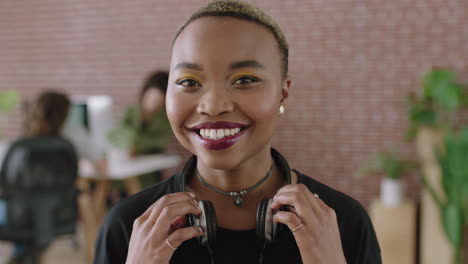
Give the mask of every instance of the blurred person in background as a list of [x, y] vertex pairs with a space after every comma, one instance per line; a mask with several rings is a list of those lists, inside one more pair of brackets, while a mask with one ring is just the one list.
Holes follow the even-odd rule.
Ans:
[[[39, 130], [47, 129], [38, 127], [48, 127], [48, 121], [44, 121], [52, 116], [46, 116], [57, 111], [65, 111], [66, 118], [61, 125], [60, 131], [60, 135], [69, 140], [74, 146], [81, 160], [85, 160], [90, 161], [99, 172], [104, 172], [106, 169], [106, 163], [102, 153], [99, 153], [95, 146], [96, 145], [92, 138], [84, 127], [80, 126], [69, 126], [67, 125], [69, 114], [71, 107], [71, 102], [68, 95], [63, 92], [50, 89], [43, 90], [33, 102], [25, 101], [22, 102], [22, 111], [24, 118], [23, 123], [24, 137], [33, 136], [38, 133]], [[65, 109], [64, 105], [67, 102], [68, 107]]]
[[[26, 124], [27, 124], [24, 138], [28, 138], [29, 139], [34, 138], [38, 139], [48, 137], [62, 137], [62, 129], [68, 114], [71, 102], [68, 97], [62, 93], [54, 91], [45, 91], [40, 93], [29, 108], [26, 117]], [[24, 263], [26, 256], [26, 246], [19, 243], [15, 243], [12, 256], [8, 263], [11, 264]]]
[[[134, 157], [150, 154], [162, 153], [172, 137], [173, 134], [165, 110], [165, 98], [167, 87], [168, 77], [168, 73], [164, 71], [158, 71], [150, 74], [144, 82], [139, 95], [138, 101], [127, 108], [123, 117], [112, 130], [109, 134], [109, 141], [115, 147], [127, 151], [129, 157]], [[150, 175], [143, 175], [143, 177], [139, 177], [144, 187], [160, 180], [160, 172]], [[115, 188], [113, 193], [115, 196]]]
[[167, 88], [168, 72], [159, 71], [152, 74], [147, 78], [142, 87], [138, 98], [138, 102], [132, 105], [127, 108], [123, 117], [114, 129], [109, 133], [109, 139], [114, 146], [127, 149], [130, 156], [134, 157], [140, 155], [161, 153], [164, 150], [172, 135], [172, 131], [165, 111], [165, 96]]
[[[80, 160], [87, 160], [91, 162], [98, 172], [103, 173], [106, 169], [106, 162], [96, 150], [92, 139], [88, 133], [84, 128], [76, 126], [72, 127], [65, 126], [66, 121], [70, 111], [71, 102], [68, 96], [64, 92], [48, 89], [41, 92], [31, 103], [23, 102], [23, 112], [25, 117], [23, 138], [58, 137], [66, 138], [72, 144], [76, 151]], [[13, 255], [9, 263], [22, 263], [23, 255], [25, 253], [24, 246], [16, 244], [13, 251]]]

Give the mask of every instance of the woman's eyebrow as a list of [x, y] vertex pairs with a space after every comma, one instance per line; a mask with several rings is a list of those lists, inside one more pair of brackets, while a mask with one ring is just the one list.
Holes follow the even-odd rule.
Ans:
[[200, 71], [204, 70], [203, 69], [203, 67], [201, 65], [187, 62], [183, 62], [179, 63], [172, 69], [175, 70], [182, 68], [190, 69]]
[[264, 65], [254, 60], [246, 60], [244, 61], [235, 62], [231, 64], [230, 63], [229, 69], [232, 70], [243, 68], [247, 67], [258, 68], [264, 69], [265, 67]]
[[[229, 69], [232, 70], [249, 67], [254, 68], [258, 68], [262, 69], [266, 68], [265, 66], [257, 61], [253, 60], [247, 60], [243, 61], [235, 62], [229, 65]], [[198, 64], [187, 62], [179, 62], [173, 69], [174, 70], [180, 69], [182, 68], [195, 70], [200, 71], [204, 70], [202, 66]]]

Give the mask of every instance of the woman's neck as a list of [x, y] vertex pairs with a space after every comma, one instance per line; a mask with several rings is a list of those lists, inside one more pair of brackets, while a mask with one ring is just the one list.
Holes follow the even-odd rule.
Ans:
[[[279, 189], [286, 184], [286, 179], [279, 167], [274, 165], [271, 176], [264, 182], [250, 191], [242, 197], [243, 202], [236, 206], [234, 197], [217, 192], [204, 185], [195, 175], [191, 175], [187, 190], [194, 193], [199, 200], [209, 200], [213, 202], [215, 208], [218, 226], [235, 230], [247, 230], [255, 228], [256, 224], [256, 213], [258, 205], [262, 199], [269, 197], [273, 197]], [[202, 161], [197, 161], [197, 168], [204, 181], [218, 189], [227, 192], [247, 189], [260, 181], [267, 173], [270, 169], [272, 164], [271, 150], [268, 148], [266, 152], [254, 157], [234, 168], [227, 170], [216, 170], [204, 167]]]
[[200, 176], [208, 184], [218, 189], [226, 192], [243, 190], [255, 185], [267, 175], [272, 165], [273, 159], [272, 159], [270, 150], [268, 147], [267, 151], [263, 151], [246, 161], [236, 167], [225, 170], [220, 170], [209, 168], [203, 165], [202, 161], [198, 160], [197, 163], [197, 169]]

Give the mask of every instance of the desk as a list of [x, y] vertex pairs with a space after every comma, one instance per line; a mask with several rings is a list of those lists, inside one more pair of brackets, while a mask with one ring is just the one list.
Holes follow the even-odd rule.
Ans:
[[91, 181], [95, 182], [96, 186], [93, 193], [93, 201], [95, 209], [95, 214], [101, 221], [105, 214], [105, 204], [107, 196], [110, 190], [110, 185], [113, 180], [120, 180], [124, 182], [129, 195], [139, 192], [141, 188], [137, 177], [140, 175], [170, 168], [177, 166], [181, 161], [180, 156], [161, 154], [156, 154], [154, 155], [147, 155], [134, 158], [122, 159], [117, 162], [109, 162], [108, 168], [105, 174], [101, 174], [96, 171], [91, 163], [87, 161], [80, 161], [80, 176], [81, 186], [88, 190]]

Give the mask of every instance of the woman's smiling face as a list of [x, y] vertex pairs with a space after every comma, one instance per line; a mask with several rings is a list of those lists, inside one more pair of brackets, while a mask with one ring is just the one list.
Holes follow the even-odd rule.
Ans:
[[167, 114], [174, 132], [180, 143], [199, 158], [206, 166], [216, 169], [231, 169], [261, 153], [269, 152], [271, 139], [279, 114], [279, 107], [287, 98], [290, 81], [282, 79], [280, 54], [277, 43], [272, 33], [262, 26], [244, 20], [227, 17], [202, 17], [189, 24], [178, 37], [173, 46], [169, 81], [166, 99]]

